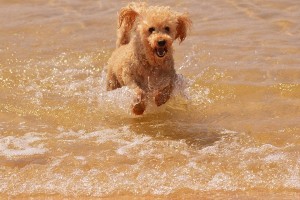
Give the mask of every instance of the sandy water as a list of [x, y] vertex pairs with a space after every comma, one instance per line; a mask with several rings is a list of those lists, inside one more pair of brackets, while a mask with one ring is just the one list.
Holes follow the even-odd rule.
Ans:
[[115, 45], [116, 13], [127, 1], [82, 1], [78, 0], [20, 1], [0, 0], [0, 197], [66, 199], [82, 198], [165, 199], [300, 199], [300, 3], [293, 0], [281, 1], [277, 0], [263, 1], [259, 0], [165, 1], [149, 1], [150, 4], [168, 5], [179, 11], [189, 11], [194, 25], [189, 36], [181, 45], [175, 44], [176, 69], [179, 76], [176, 89], [171, 100], [160, 108], [150, 106], [143, 117], [137, 117], [130, 114], [129, 109], [132, 93], [127, 87], [110, 92], [105, 91], [103, 69]]

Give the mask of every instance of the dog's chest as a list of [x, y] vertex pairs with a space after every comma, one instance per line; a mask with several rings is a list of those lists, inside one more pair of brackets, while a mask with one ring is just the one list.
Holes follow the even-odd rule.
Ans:
[[172, 71], [159, 69], [160, 68], [155, 68], [153, 69], [144, 71], [144, 73], [140, 74], [143, 81], [144, 88], [150, 91], [159, 90], [164, 88], [170, 85], [173, 75]]

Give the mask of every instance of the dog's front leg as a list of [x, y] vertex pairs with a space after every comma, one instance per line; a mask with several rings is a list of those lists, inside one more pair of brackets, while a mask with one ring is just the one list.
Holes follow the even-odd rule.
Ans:
[[135, 92], [136, 92], [136, 96], [133, 102], [132, 107], [132, 112], [137, 115], [142, 115], [144, 112], [146, 108], [146, 96], [145, 92], [141, 89], [142, 88], [136, 87]]
[[115, 90], [116, 89], [121, 87], [121, 85], [117, 79], [116, 75], [113, 72], [109, 71], [107, 75], [106, 86], [107, 91]]
[[173, 88], [171, 84], [161, 90], [155, 92], [154, 95], [154, 99], [157, 106], [160, 106], [166, 103], [169, 99]]

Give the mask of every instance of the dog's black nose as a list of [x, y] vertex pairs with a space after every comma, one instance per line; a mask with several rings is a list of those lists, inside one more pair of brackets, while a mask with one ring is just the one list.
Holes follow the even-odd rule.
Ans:
[[165, 40], [159, 40], [158, 43], [158, 45], [162, 47], [165, 46], [166, 42]]

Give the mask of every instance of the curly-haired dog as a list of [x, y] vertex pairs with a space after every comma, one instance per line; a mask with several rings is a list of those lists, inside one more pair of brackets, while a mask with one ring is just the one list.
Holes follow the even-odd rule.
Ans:
[[107, 71], [107, 90], [113, 90], [126, 85], [135, 90], [136, 96], [132, 105], [132, 112], [140, 116], [145, 111], [148, 98], [154, 98], [157, 107], [167, 102], [173, 89], [176, 76], [174, 65], [172, 43], [177, 39], [181, 42], [186, 38], [187, 32], [191, 24], [191, 21], [187, 14], [183, 14], [173, 11], [169, 7], [153, 6], [148, 6], [144, 3], [130, 3], [128, 6], [121, 9], [119, 14], [118, 23], [118, 28], [117, 49], [113, 52], [111, 57], [108, 62]]

